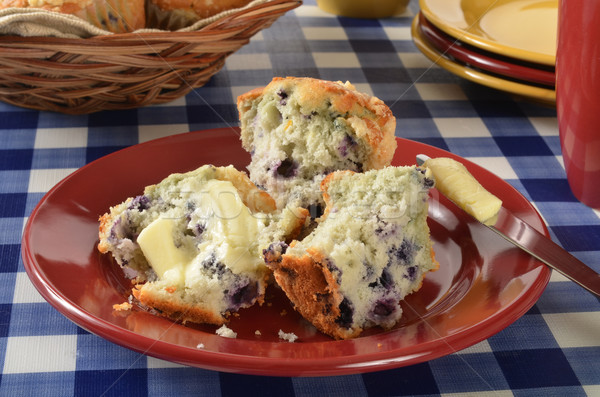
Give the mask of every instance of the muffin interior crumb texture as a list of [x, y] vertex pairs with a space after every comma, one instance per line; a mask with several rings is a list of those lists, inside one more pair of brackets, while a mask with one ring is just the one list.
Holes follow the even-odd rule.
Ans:
[[99, 250], [103, 252], [111, 252], [116, 260], [137, 283], [133, 293], [139, 303], [176, 320], [220, 324], [224, 323], [230, 314], [256, 303], [262, 303], [267, 282], [268, 271], [261, 253], [273, 238], [284, 238], [303, 222], [303, 211], [292, 213], [289, 209], [275, 213], [275, 205], [271, 197], [256, 188], [243, 173], [231, 167], [202, 166], [197, 170], [182, 174], [172, 174], [158, 184], [147, 187], [144, 193], [114, 207], [101, 218]]
[[248, 168], [252, 181], [272, 195], [275, 199], [279, 208], [289, 204], [309, 208], [313, 217], [322, 213], [323, 202], [319, 186], [325, 175], [336, 170], [351, 170], [359, 172], [388, 165], [396, 147], [394, 136], [395, 120], [387, 106], [379, 99], [357, 92], [350, 83], [343, 84], [306, 78], [275, 79], [265, 88], [252, 91], [238, 98], [238, 109], [240, 114], [242, 146], [251, 154], [251, 162]]
[[402, 315], [401, 301], [406, 295], [419, 289], [426, 273], [437, 268], [433, 253], [426, 220], [428, 189], [434, 185], [426, 169], [414, 167], [388, 167], [382, 170], [375, 170], [360, 174], [346, 171], [335, 172], [324, 180], [323, 187], [327, 205], [324, 215], [312, 233], [300, 241], [295, 241], [288, 247], [282, 243], [272, 245], [266, 252], [269, 264], [274, 270], [276, 279], [300, 313], [322, 331], [337, 338], [347, 338], [357, 336], [365, 329], [376, 325], [388, 329], [395, 325]]

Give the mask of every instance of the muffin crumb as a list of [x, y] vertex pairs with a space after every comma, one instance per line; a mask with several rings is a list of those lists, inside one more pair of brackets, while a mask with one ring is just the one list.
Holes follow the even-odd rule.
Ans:
[[131, 310], [132, 306], [131, 303], [128, 302], [124, 302], [120, 304], [115, 304], [113, 305], [113, 309], [116, 311], [127, 311]]
[[225, 325], [223, 325], [218, 329], [216, 330], [216, 334], [223, 337], [230, 338], [235, 338], [237, 337], [237, 333], [232, 330]]
[[298, 339], [298, 336], [296, 334], [292, 333], [287, 333], [283, 332], [280, 328], [278, 335], [280, 339], [293, 343]]

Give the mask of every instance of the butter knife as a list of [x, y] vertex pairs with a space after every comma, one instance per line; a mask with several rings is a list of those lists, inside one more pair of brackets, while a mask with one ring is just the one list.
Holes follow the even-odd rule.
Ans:
[[[596, 296], [600, 297], [600, 275], [592, 269], [524, 221], [514, 215], [504, 207], [500, 207], [496, 218], [491, 222], [479, 222], [511, 243], [579, 285]], [[429, 158], [425, 155], [417, 155], [417, 164], [422, 165]], [[468, 210], [469, 215], [473, 216]], [[458, 205], [461, 209], [466, 210]]]

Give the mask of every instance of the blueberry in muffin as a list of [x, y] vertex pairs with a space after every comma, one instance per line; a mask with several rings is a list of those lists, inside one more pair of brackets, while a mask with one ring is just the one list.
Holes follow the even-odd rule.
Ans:
[[274, 200], [269, 195], [252, 184], [246, 175], [232, 167], [217, 167], [206, 165], [188, 173], [172, 174], [158, 184], [146, 187], [142, 194], [113, 207], [100, 218], [98, 251], [105, 253], [110, 252], [116, 261], [136, 284], [132, 292], [138, 303], [160, 314], [184, 322], [223, 324], [231, 313], [263, 301], [269, 273], [261, 253], [273, 240], [288, 240], [303, 227], [307, 212], [303, 209], [276, 211]]
[[434, 258], [427, 222], [428, 191], [434, 184], [429, 169], [414, 167], [391, 167], [359, 173], [348, 171], [338, 171], [326, 176], [321, 185], [326, 205], [323, 216], [318, 220], [318, 226], [307, 236], [288, 245], [285, 241], [274, 242], [264, 252], [267, 265], [273, 269], [276, 282], [284, 291], [296, 309], [319, 330], [337, 339], [355, 338], [365, 329], [376, 326], [388, 329], [394, 326], [402, 316], [401, 300], [421, 287], [425, 274], [439, 267]]
[[376, 169], [389, 165], [397, 145], [394, 135], [396, 121], [390, 109], [379, 99], [357, 91], [352, 84], [305, 78], [274, 78], [272, 82], [263, 88], [257, 88], [238, 97], [237, 104], [240, 119], [242, 147], [251, 154], [251, 162], [248, 167], [250, 178], [258, 187], [264, 189], [276, 200], [279, 209], [287, 205], [308, 208], [314, 218], [322, 214], [324, 203], [318, 186], [328, 173], [338, 170], [349, 170], [360, 172]]

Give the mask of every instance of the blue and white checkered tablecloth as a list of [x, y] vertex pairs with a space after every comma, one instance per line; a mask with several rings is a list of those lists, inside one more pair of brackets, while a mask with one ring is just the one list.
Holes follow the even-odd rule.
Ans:
[[35, 205], [54, 184], [86, 163], [119, 149], [170, 134], [238, 124], [235, 98], [246, 90], [266, 84], [274, 76], [309, 76], [332, 80], [350, 80], [362, 91], [369, 92], [384, 100], [398, 117], [396, 135], [443, 148], [483, 166], [504, 179], [532, 201], [547, 223], [553, 239], [594, 269], [600, 272], [600, 213], [578, 203], [568, 188], [561, 157], [555, 110], [462, 80], [433, 64], [418, 51], [411, 40], [410, 26], [418, 5], [413, 1], [405, 15], [385, 20], [363, 20], [335, 17], [319, 10], [314, 0], [310, 0], [283, 17], [227, 60], [226, 66], [205, 86], [172, 103], [138, 109], [73, 116], [27, 110], [0, 103], [0, 396], [188, 396], [388, 396], [407, 395], [430, 396], [600, 396], [600, 300], [555, 273], [544, 293], [532, 309], [505, 330], [461, 352], [413, 366], [364, 374], [327, 377], [288, 378], [230, 374], [182, 366], [143, 355], [109, 342], [76, 326], [41, 298], [26, 275], [19, 252], [23, 227]]

